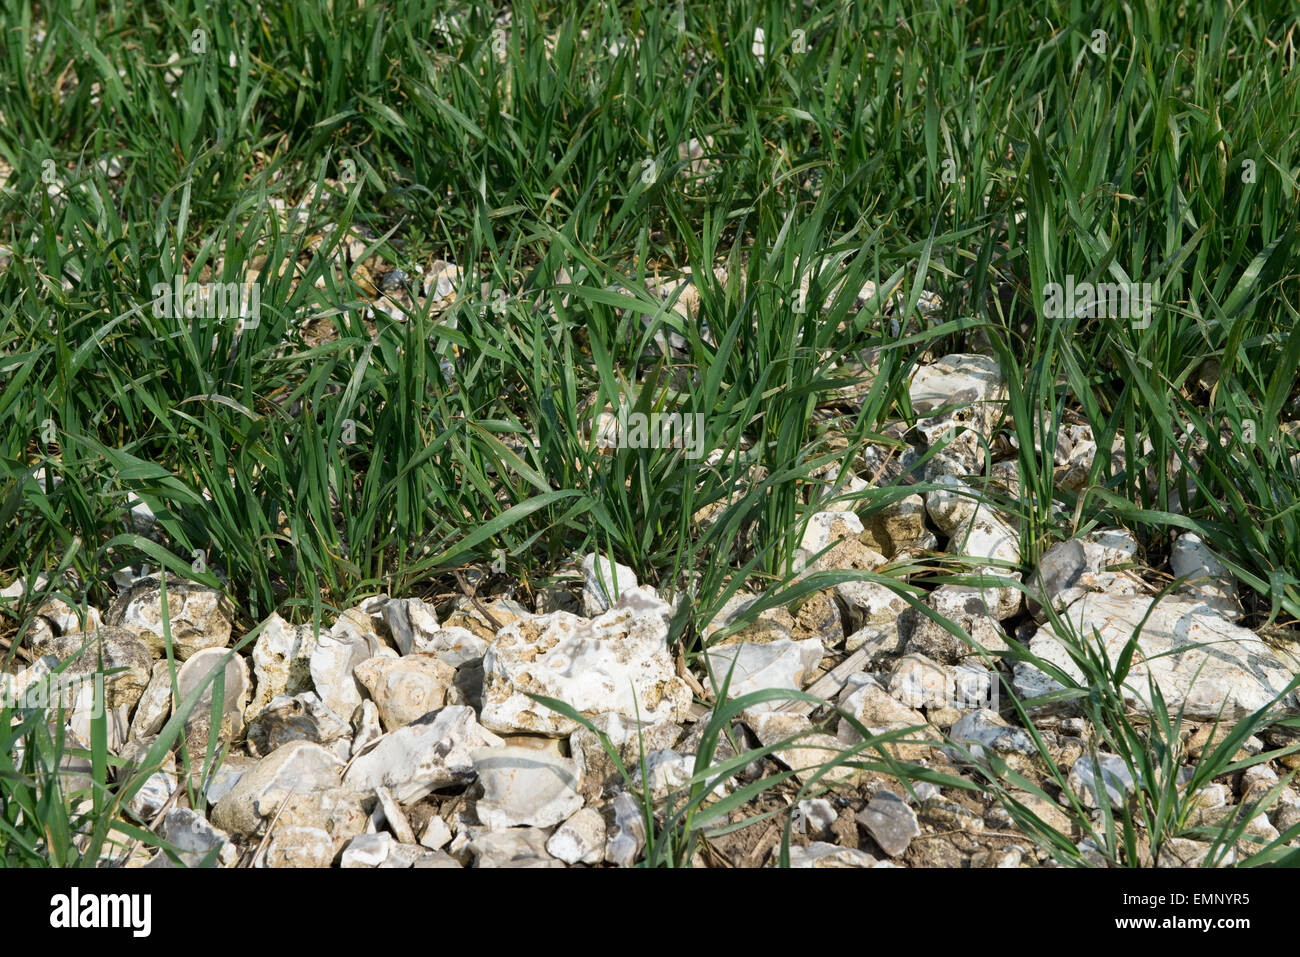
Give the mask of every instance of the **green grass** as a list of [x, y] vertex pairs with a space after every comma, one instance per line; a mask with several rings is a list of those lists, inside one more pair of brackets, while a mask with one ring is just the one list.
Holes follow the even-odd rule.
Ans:
[[[229, 590], [246, 631], [271, 612], [318, 622], [375, 590], [420, 594], [504, 552], [507, 574], [533, 587], [588, 550], [610, 555], [667, 595], [688, 595], [672, 631], [691, 661], [703, 650], [703, 625], [741, 587], [789, 601], [801, 520], [817, 507], [814, 471], [828, 464], [843, 474], [889, 420], [909, 416], [906, 376], [926, 356], [990, 345], [1010, 385], [1006, 432], [1018, 438], [1023, 562], [1090, 523], [1129, 527], [1157, 567], [1175, 530], [1197, 530], [1246, 586], [1250, 625], [1300, 617], [1300, 436], [1281, 427], [1300, 416], [1296, 386], [1300, 74], [1294, 68], [1298, 17], [1288, 3], [1167, 4], [837, 2], [648, 4], [296, 3], [135, 4], [14, 2], [0, 16], [0, 159], [11, 168], [0, 203], [0, 581], [48, 572], [51, 593], [106, 608], [113, 569], [148, 563]], [[597, 449], [591, 418], [624, 400], [641, 410], [703, 413], [710, 461], [670, 449]], [[418, 296], [395, 318], [375, 309], [347, 249], [359, 233], [371, 253], [413, 275], [439, 258], [461, 266], [456, 302], [436, 313]], [[155, 318], [151, 288], [176, 279], [240, 282], [258, 269], [262, 321], [239, 332], [229, 320]], [[1159, 283], [1149, 328], [1122, 319], [1042, 316], [1042, 289], [1066, 278]], [[1091, 425], [1101, 450], [1080, 495], [1053, 485], [1055, 427], [1068, 413]], [[853, 379], [845, 358], [880, 348], [879, 373], [862, 402], [837, 408], [833, 428], [815, 412]], [[699, 281], [698, 321], [686, 321], [653, 292], [653, 279], [687, 268]], [[44, 595], [31, 594], [0, 609], [9, 638], [29, 624]], [[124, 521], [132, 492], [158, 516], [158, 534], [144, 535]], [[888, 488], [850, 496], [838, 505], [868, 515], [899, 495]], [[677, 146], [708, 136], [710, 168], [694, 176]], [[69, 844], [32, 841], [30, 855], [62, 859]], [[1099, 717], [1120, 732], [1114, 701], [1102, 695]], [[879, 292], [859, 309], [854, 296], [870, 280]], [[939, 313], [921, 312], [922, 292], [940, 296]], [[750, 50], [758, 26], [767, 40], [762, 63]], [[666, 356], [655, 339], [681, 337]]]

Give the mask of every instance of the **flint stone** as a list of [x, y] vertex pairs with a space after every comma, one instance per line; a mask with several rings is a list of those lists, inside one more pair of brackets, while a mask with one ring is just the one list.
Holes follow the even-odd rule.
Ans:
[[850, 632], [855, 633], [870, 627], [883, 627], [894, 621], [910, 607], [905, 599], [896, 591], [881, 583], [869, 581], [845, 581], [834, 586], [834, 593], [844, 609], [845, 622]]
[[238, 855], [226, 832], [214, 826], [201, 814], [187, 808], [172, 808], [165, 815], [162, 826], [162, 837], [177, 849], [182, 861], [188, 866], [196, 866], [210, 854], [215, 853], [215, 860], [226, 866], [233, 866]]
[[467, 850], [476, 868], [545, 868], [564, 867], [564, 863], [554, 858], [546, 851], [547, 831], [539, 828], [526, 827], [483, 832], [469, 842]]
[[[992, 592], [968, 586], [944, 585], [931, 592], [927, 599], [927, 606], [939, 616], [964, 631], [989, 654], [1008, 650], [1006, 638], [996, 617], [989, 612], [988, 601]], [[967, 658], [979, 659], [980, 653], [977, 648], [918, 610], [909, 608], [903, 615], [900, 627], [908, 631], [908, 651], [919, 653], [944, 664], [956, 664]]]
[[[1160, 600], [1143, 627], [1123, 690], [1126, 707], [1139, 714], [1151, 714], [1147, 675], [1154, 679], [1171, 714], [1182, 710], [1189, 721], [1212, 721], [1221, 715], [1224, 722], [1232, 724], [1266, 706], [1282, 693], [1300, 667], [1294, 657], [1270, 646], [1250, 631], [1224, 620], [1202, 601], [1175, 594]], [[1115, 662], [1150, 608], [1152, 599], [1139, 595], [1113, 596], [1089, 593], [1070, 606], [1063, 615], [1078, 634], [1091, 636], [1095, 627], [1110, 659]], [[1049, 625], [1040, 628], [1028, 645], [1031, 653], [1055, 664], [1078, 681], [1083, 677]], [[1060, 688], [1059, 684], [1028, 663], [1016, 663], [1013, 682], [1022, 699]], [[1274, 708], [1279, 713], [1295, 713], [1300, 707], [1295, 692], [1289, 692]]]
[[424, 645], [429, 638], [440, 629], [435, 607], [419, 599], [391, 599], [382, 604], [381, 615], [395, 646], [402, 656], [425, 650]]
[[[61, 684], [121, 669], [126, 669], [103, 678], [105, 704], [109, 709], [125, 708], [128, 714], [140, 699], [151, 678], [153, 661], [146, 643], [132, 631], [119, 627], [107, 626], [92, 632], [78, 632], [61, 636], [51, 644], [49, 652], [63, 662], [77, 655], [58, 677]], [[102, 655], [103, 668], [99, 667]]]
[[[224, 648], [229, 644], [234, 613], [233, 605], [219, 590], [167, 575], [166, 583], [169, 625], [175, 656], [183, 661], [204, 648]], [[165, 642], [162, 609], [162, 581], [157, 576], [138, 580], [115, 600], [105, 617], [109, 625], [127, 628], [137, 632], [156, 655], [165, 654]]]
[[375, 656], [379, 650], [378, 637], [359, 627], [358, 623], [341, 616], [328, 633], [321, 634], [311, 655], [309, 666], [314, 688], [327, 707], [341, 718], [348, 719], [363, 697], [360, 686], [354, 675], [355, 668], [366, 660]]
[[182, 664], [177, 674], [178, 708], [202, 686], [197, 703], [186, 719], [185, 728], [186, 742], [192, 753], [203, 753], [207, 746], [212, 718], [213, 696], [217, 679], [207, 682], [210, 675], [224, 670], [224, 683], [220, 726], [218, 741], [229, 742], [238, 738], [244, 732], [244, 712], [249, 699], [250, 685], [246, 660], [238, 654], [232, 654], [222, 648], [213, 647], [199, 650]]
[[706, 643], [730, 644], [745, 641], [763, 643], [791, 638], [791, 628], [793, 621], [788, 611], [779, 607], [770, 608], [759, 613], [755, 619], [719, 641], [713, 637], [743, 617], [750, 607], [759, 600], [758, 596], [741, 591], [732, 597], [705, 627]]
[[411, 654], [400, 658], [374, 657], [360, 663], [355, 670], [355, 676], [364, 686], [376, 704], [381, 722], [387, 730], [394, 730], [432, 711], [440, 709], [446, 703], [447, 693], [455, 678], [455, 668], [429, 654]]
[[[716, 688], [720, 690], [730, 674], [727, 697], [735, 699], [754, 691], [773, 689], [801, 690], [820, 663], [825, 651], [820, 642], [814, 638], [800, 641], [779, 641], [762, 644], [744, 642], [716, 647], [705, 655]], [[760, 710], [773, 710], [783, 703], [780, 698], [753, 706]]]
[[527, 693], [557, 698], [587, 716], [611, 711], [652, 722], [683, 719], [692, 703], [689, 686], [678, 676], [667, 643], [670, 605], [633, 592], [628, 594], [611, 610], [589, 621], [561, 611], [516, 621], [503, 628], [484, 656], [483, 726], [504, 733], [525, 732], [558, 737], [569, 735], [578, 724], [534, 701]]
[[212, 812], [213, 823], [234, 834], [251, 835], [261, 826], [263, 819], [273, 816], [290, 792], [309, 793], [315, 790], [338, 786], [342, 762], [319, 745], [303, 741], [294, 741], [280, 748], [243, 773], [233, 788], [217, 803]]
[[[995, 712], [986, 708], [965, 713], [950, 729], [949, 736], [955, 744], [964, 748], [977, 760], [985, 756], [986, 751], [1005, 756], [1013, 755], [1033, 758], [1038, 752], [1032, 738], [1027, 731], [1010, 725]], [[947, 749], [954, 760], [964, 760], [963, 756], [954, 749]]]
[[1067, 782], [1071, 791], [1078, 796], [1085, 807], [1100, 808], [1100, 799], [1097, 781], [1099, 776], [1111, 809], [1116, 810], [1122, 808], [1125, 796], [1136, 790], [1137, 785], [1131, 772], [1119, 756], [1107, 754], [1099, 754], [1100, 773], [1090, 756], [1086, 755], [1076, 760], [1070, 771]]
[[293, 740], [305, 740], [320, 744], [340, 757], [351, 756], [350, 726], [326, 706], [314, 692], [305, 692], [292, 697], [285, 695], [278, 696], [265, 707], [249, 727], [248, 740], [251, 751], [258, 755], [268, 754]]
[[272, 816], [278, 811], [280, 816], [275, 825], [277, 830], [282, 827], [309, 827], [321, 830], [328, 834], [333, 842], [331, 857], [339, 852], [350, 839], [367, 830], [369, 819], [364, 806], [364, 796], [347, 787], [332, 786], [308, 791], [295, 792], [271, 810]]
[[[847, 848], [824, 842], [812, 842], [803, 846], [791, 846], [789, 850], [789, 868], [797, 869], [873, 868], [879, 866], [879, 862], [874, 856], [855, 848]], [[772, 850], [772, 866], [779, 866], [779, 847]]]
[[277, 827], [274, 835], [261, 862], [262, 866], [270, 868], [322, 868], [329, 867], [335, 855], [334, 843], [329, 834], [318, 827]]
[[603, 614], [615, 604], [622, 593], [638, 586], [637, 578], [630, 567], [611, 562], [608, 558], [591, 553], [585, 556], [581, 565], [584, 577], [583, 604], [584, 614], [591, 619]]
[[381, 866], [386, 860], [395, 842], [389, 833], [377, 833], [375, 834], [361, 834], [354, 837], [342, 853], [341, 868], [373, 868]]
[[[682, 736], [682, 727], [669, 722], [638, 725], [636, 721], [615, 713], [607, 713], [591, 718], [593, 726], [609, 740], [626, 769], [638, 765], [642, 746], [649, 752], [674, 747]], [[587, 803], [593, 803], [599, 799], [604, 791], [622, 783], [623, 779], [614, 762], [604, 749], [597, 734], [580, 726], [569, 735], [569, 750], [579, 773], [580, 781], [579, 791]]]
[[1197, 534], [1186, 531], [1175, 540], [1170, 556], [1171, 569], [1176, 577], [1190, 579], [1179, 588], [1179, 592], [1203, 601], [1228, 621], [1236, 621], [1243, 615], [1236, 581], [1229, 570]]
[[859, 813], [857, 818], [880, 848], [892, 857], [898, 857], [906, 851], [912, 839], [921, 833], [915, 812], [901, 798], [889, 791], [881, 791], [876, 794], [865, 809]]
[[546, 849], [550, 855], [570, 865], [581, 863], [588, 864], [597, 864], [604, 860], [607, 836], [604, 818], [596, 809], [584, 808], [576, 812], [556, 830], [546, 843]]
[[[842, 758], [846, 749], [842, 742], [829, 734], [814, 731], [812, 723], [806, 716], [794, 713], [763, 711], [751, 708], [742, 713], [743, 720], [764, 747], [772, 747], [784, 742], [789, 742], [771, 753], [771, 757], [795, 772], [795, 778], [802, 782], [819, 772], [824, 764]], [[851, 784], [862, 775], [858, 769], [842, 764], [832, 768], [818, 779], [821, 784]]]
[[631, 795], [621, 790], [615, 797], [610, 808], [612, 818], [607, 827], [607, 839], [604, 856], [606, 861], [620, 867], [631, 867], [644, 847], [646, 832], [642, 809]]
[[255, 693], [246, 712], [246, 719], [249, 723], [279, 695], [293, 696], [311, 689], [310, 657], [315, 645], [315, 637], [310, 625], [292, 626], [274, 612], [264, 623], [253, 648], [252, 656], [255, 685]]
[[470, 783], [475, 775], [472, 753], [478, 747], [504, 747], [502, 739], [479, 725], [471, 709], [463, 706], [448, 706], [389, 733], [372, 749], [354, 760], [344, 777], [344, 784], [367, 793], [378, 787], [388, 787], [399, 804], [411, 804], [436, 789]]
[[474, 767], [484, 791], [476, 806], [478, 817], [485, 826], [496, 829], [524, 826], [545, 828], [561, 823], [584, 805], [578, 791], [577, 765], [570, 759], [525, 747], [507, 746], [496, 748], [479, 748], [472, 752]]

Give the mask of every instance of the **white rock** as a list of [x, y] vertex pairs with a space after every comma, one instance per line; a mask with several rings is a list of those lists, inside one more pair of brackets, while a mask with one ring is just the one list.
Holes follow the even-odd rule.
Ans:
[[1179, 536], [1171, 549], [1170, 564], [1175, 577], [1190, 579], [1178, 590], [1182, 593], [1205, 602], [1222, 617], [1230, 621], [1237, 621], [1242, 615], [1237, 583], [1229, 570], [1196, 533], [1186, 532]]
[[952, 434], [952, 441], [931, 460], [928, 477], [956, 471], [972, 474], [982, 467], [984, 459], [983, 445], [978, 438], [990, 438], [1005, 406], [1006, 388], [998, 363], [990, 357], [971, 354], [952, 354], [944, 356], [927, 366], [917, 367], [909, 383], [910, 403], [919, 417], [916, 430], [932, 445]]
[[[812, 842], [803, 846], [792, 845], [789, 849], [789, 865], [791, 869], [810, 869], [873, 868], [879, 866], [877, 859], [864, 851], [851, 848], [844, 848], [827, 842]], [[772, 852], [773, 867], [779, 860], [779, 849], [774, 848]]]
[[[184, 660], [203, 648], [225, 648], [230, 642], [234, 609], [228, 599], [218, 590], [170, 576], [166, 580], [170, 632], [176, 657]], [[137, 631], [155, 651], [160, 653], [165, 646], [161, 601], [161, 582], [156, 576], [137, 581], [113, 603], [106, 616], [108, 624]]]
[[[1020, 581], [1020, 574], [1013, 569], [1020, 564], [1019, 533], [996, 516], [991, 509], [980, 506], [970, 520], [957, 528], [951, 535], [947, 549], [949, 553], [973, 559], [989, 559], [1010, 564], [1011, 568], [1000, 565], [977, 566], [971, 570], [970, 574], [981, 574]], [[985, 589], [986, 602], [997, 618], [1004, 620], [1013, 616], [1019, 611], [1022, 593], [1012, 585]]]
[[442, 817], [434, 814], [428, 821], [420, 838], [420, 844], [431, 850], [438, 850], [447, 844], [452, 838], [451, 831]]
[[[760, 644], [743, 642], [715, 647], [705, 655], [716, 688], [720, 691], [730, 674], [727, 696], [732, 700], [754, 691], [772, 689], [801, 690], [824, 657], [824, 648], [818, 639], [779, 641]], [[775, 699], [752, 706], [759, 710], [774, 710], [784, 703], [784, 699]]]
[[802, 800], [798, 803], [792, 830], [796, 833], [810, 833], [818, 835], [827, 833], [838, 818], [838, 814], [832, 804], [827, 800], [819, 798]]
[[[334, 842], [329, 833], [322, 829], [314, 827], [291, 826], [277, 827], [259, 866], [271, 868], [322, 868], [330, 866], [334, 856]], [[343, 866], [358, 866], [352, 864]]]
[[[864, 681], [847, 684], [839, 699], [839, 707], [873, 733], [909, 728], [920, 728], [902, 741], [889, 742], [887, 748], [901, 758], [909, 760], [921, 759], [928, 755], [928, 746], [911, 742], [913, 738], [925, 739], [931, 736], [926, 719], [920, 712], [903, 704], [888, 693], [873, 678], [863, 675]], [[852, 745], [864, 739], [846, 718], [841, 717], [836, 736], [842, 743]]]
[[473, 750], [480, 747], [502, 747], [505, 742], [479, 725], [471, 708], [462, 706], [449, 706], [387, 734], [373, 749], [353, 760], [343, 782], [357, 790], [369, 791], [381, 786], [389, 788], [400, 804], [410, 804], [438, 788], [467, 783], [474, 778]]
[[450, 665], [428, 654], [410, 654], [400, 658], [373, 657], [362, 662], [355, 668], [355, 676], [364, 685], [377, 707], [381, 721], [386, 729], [391, 731], [443, 706], [455, 678], [455, 669]]
[[[770, 753], [772, 758], [794, 771], [796, 780], [803, 782], [820, 773], [824, 766], [844, 757], [846, 750], [843, 743], [831, 735], [815, 731], [809, 718], [802, 714], [766, 711], [751, 708], [742, 712], [743, 720], [764, 747], [777, 748]], [[849, 783], [860, 777], [860, 771], [845, 764], [837, 764], [818, 778], [820, 784]]]
[[819, 511], [810, 516], [809, 521], [804, 530], [799, 547], [809, 558], [826, 548], [843, 539], [857, 537], [865, 531], [865, 526], [854, 511]]
[[847, 626], [850, 633], [856, 633], [865, 628], [883, 625], [896, 620], [909, 606], [907, 602], [897, 591], [877, 582], [867, 581], [845, 581], [834, 586], [834, 592], [846, 610]]
[[171, 669], [172, 665], [165, 659], [154, 664], [150, 681], [140, 699], [131, 723], [129, 734], [129, 739], [136, 739], [157, 734], [163, 727], [171, 711]]
[[388, 857], [391, 850], [395, 843], [391, 835], [386, 833], [366, 834], [358, 835], [352, 839], [342, 853], [341, 868], [373, 868], [382, 865]]
[[84, 617], [80, 616], [77, 610], [59, 598], [49, 598], [39, 608], [37, 613], [52, 622], [59, 633], [66, 633], [86, 631], [92, 631], [99, 628], [105, 623], [98, 609], [92, 606], [84, 608]]
[[980, 504], [978, 495], [969, 485], [956, 476], [948, 475], [941, 475], [934, 479], [934, 483], [944, 487], [934, 489], [927, 493], [925, 501], [926, 510], [937, 527], [946, 535], [950, 536], [959, 529], [970, 522]]
[[890, 676], [889, 693], [910, 708], [971, 710], [996, 704], [997, 680], [988, 669], [979, 664], [965, 663], [955, 666], [940, 665], [923, 655], [909, 654], [899, 660]]
[[996, 591], [958, 585], [942, 585], [929, 594], [926, 605], [940, 618], [962, 630], [978, 647], [918, 610], [910, 610], [905, 614], [903, 628], [909, 629], [907, 650], [925, 655], [939, 662], [955, 664], [967, 658], [980, 659], [980, 648], [989, 653], [1008, 650], [1006, 639], [998, 620], [989, 611], [989, 600], [996, 601]]
[[860, 812], [857, 819], [881, 848], [892, 857], [898, 857], [905, 852], [912, 839], [921, 833], [916, 814], [902, 798], [888, 791], [880, 791], [871, 800], [866, 808]]
[[175, 847], [184, 861], [191, 866], [196, 866], [209, 855], [215, 853], [215, 859], [226, 866], [234, 866], [238, 855], [226, 832], [214, 826], [201, 814], [187, 808], [172, 808], [165, 815], [162, 826], [162, 835], [167, 842]]
[[51, 699], [64, 696], [68, 698], [81, 686], [102, 684], [105, 704], [112, 710], [124, 705], [128, 713], [138, 702], [151, 678], [153, 661], [147, 643], [133, 631], [120, 627], [106, 626], [92, 632], [78, 632], [54, 637], [45, 647], [33, 650], [42, 657], [48, 653], [67, 663], [57, 679], [28, 688], [28, 696], [45, 691]]
[[377, 637], [360, 631], [341, 618], [328, 633], [321, 634], [310, 656], [310, 672], [315, 690], [328, 708], [346, 721], [362, 699], [362, 693], [354, 674], [356, 667], [379, 652]]
[[336, 757], [318, 745], [309, 742], [295, 741], [279, 749], [242, 773], [235, 784], [212, 809], [212, 823], [235, 834], [249, 835], [258, 830], [264, 819], [273, 816], [292, 791], [305, 794], [320, 789], [337, 786], [342, 764]]
[[590, 808], [583, 808], [575, 813], [557, 829], [547, 842], [546, 850], [554, 857], [570, 865], [579, 863], [596, 864], [604, 860], [606, 847], [606, 828], [604, 820], [599, 812]]
[[606, 862], [622, 867], [632, 867], [645, 845], [645, 821], [642, 808], [632, 796], [623, 790], [615, 796], [613, 803], [613, 826], [609, 829], [604, 856]]
[[611, 562], [608, 558], [591, 553], [583, 557], [582, 568], [584, 578], [583, 601], [584, 614], [592, 619], [609, 610], [623, 592], [637, 587], [638, 581], [631, 567]]
[[[633, 771], [632, 782], [637, 789], [648, 790], [653, 801], [663, 801], [671, 793], [683, 794], [689, 789], [691, 778], [695, 775], [696, 756], [692, 754], [682, 754], [670, 749], [657, 749], [645, 755], [645, 775], [639, 761]], [[719, 783], [712, 792], [711, 797], [723, 797], [729, 792], [726, 781]]]
[[397, 649], [403, 655], [425, 650], [422, 646], [439, 628], [439, 622], [434, 607], [420, 599], [391, 599], [383, 604], [381, 614]]
[[[1233, 723], [1262, 708], [1282, 693], [1299, 667], [1294, 659], [1271, 647], [1251, 632], [1222, 619], [1206, 604], [1184, 596], [1170, 595], [1161, 600], [1145, 622], [1123, 691], [1126, 706], [1138, 713], [1151, 714], [1147, 674], [1153, 677], [1171, 714], [1183, 709], [1188, 721], [1213, 721], [1222, 711], [1222, 720]], [[1151, 598], [1139, 595], [1113, 596], [1089, 593], [1070, 606], [1063, 615], [1077, 634], [1090, 635], [1096, 627], [1109, 659], [1114, 663], [1151, 606]], [[1029, 652], [1058, 666], [1077, 681], [1083, 677], [1050, 626], [1043, 626], [1029, 643]], [[1060, 688], [1059, 684], [1028, 663], [1016, 663], [1013, 683], [1023, 699]], [[1283, 697], [1276, 710], [1293, 713], [1299, 707], [1294, 691]]]
[[373, 743], [379, 740], [384, 734], [380, 721], [378, 709], [372, 700], [365, 700], [355, 713], [352, 725], [353, 735], [350, 752], [350, 757], [354, 757], [362, 753]]
[[[186, 719], [186, 736], [189, 743], [201, 751], [205, 747], [209, 732], [214, 692], [218, 680], [222, 680], [222, 712], [220, 740], [229, 741], [238, 738], [244, 728], [244, 712], [249, 700], [251, 688], [246, 660], [238, 654], [232, 654], [223, 648], [213, 647], [196, 651], [177, 671], [177, 687], [179, 698], [175, 707], [183, 707], [188, 698], [202, 687], [198, 702]], [[209, 678], [215, 673], [224, 674], [223, 679]]]
[[227, 755], [211, 774], [204, 795], [208, 806], [214, 806], [232, 790], [244, 773], [258, 763], [256, 759], [250, 758], [236, 752]]
[[1090, 755], [1085, 755], [1077, 759], [1072, 767], [1067, 780], [1068, 786], [1086, 808], [1100, 808], [1097, 777], [1101, 777], [1101, 783], [1112, 809], [1119, 810], [1123, 805], [1125, 795], [1136, 790], [1136, 783], [1131, 772], [1119, 756], [1107, 754], [1099, 754], [1100, 775]]
[[1207, 808], [1215, 808], [1227, 806], [1231, 798], [1231, 793], [1225, 784], [1219, 783], [1214, 783], [1203, 787], [1196, 792], [1195, 796], [1198, 807]]
[[294, 695], [311, 689], [310, 658], [315, 645], [315, 638], [311, 626], [292, 626], [274, 612], [264, 623], [253, 648], [252, 659], [254, 668], [255, 692], [246, 713], [246, 720], [250, 722], [278, 695]]
[[897, 558], [906, 553], [932, 549], [938, 544], [935, 535], [925, 524], [927, 509], [925, 500], [918, 494], [913, 494], [888, 503], [869, 515], [866, 523], [868, 532], [862, 537], [863, 542], [891, 559]]
[[579, 780], [576, 765], [571, 759], [525, 747], [509, 746], [496, 748], [479, 748], [472, 752], [474, 767], [484, 791], [476, 806], [478, 817], [485, 826], [496, 829], [521, 826], [550, 827], [565, 820], [584, 805], [578, 791]]
[[467, 845], [466, 852], [478, 868], [502, 868], [564, 867], [563, 862], [552, 857], [546, 850], [547, 832], [543, 829], [528, 827], [489, 831], [476, 835]]
[[396, 839], [403, 844], [415, 844], [415, 836], [405, 815], [388, 789], [380, 786], [375, 791], [377, 799], [377, 809], [381, 811], [385, 822]]
[[275, 828], [294, 826], [319, 828], [330, 835], [334, 843], [333, 853], [338, 854], [352, 837], [370, 831], [371, 818], [363, 806], [366, 796], [350, 788], [341, 786], [326, 787], [295, 791], [273, 809], [273, 814], [279, 814]]
[[613, 609], [589, 621], [561, 611], [512, 622], [500, 631], [483, 659], [484, 676], [482, 722], [494, 731], [538, 733], [556, 737], [568, 735], [578, 724], [532, 700], [528, 693], [556, 698], [587, 715], [613, 712], [650, 722], [682, 719], [692, 702], [689, 687], [676, 674], [675, 663], [667, 645], [670, 605], [635, 592], [626, 594]]
[[759, 600], [759, 596], [742, 591], [732, 596], [704, 627], [705, 644], [712, 644], [717, 640], [765, 642], [792, 638], [791, 632], [780, 616], [785, 615], [788, 621], [788, 612], [779, 607], [767, 609], [756, 614], [752, 621], [742, 625], [724, 639], [715, 639], [719, 633], [745, 617], [750, 608]]
[[464, 664], [482, 660], [489, 643], [463, 627], [449, 626], [435, 630], [427, 636], [420, 639], [416, 646], [418, 652], [431, 655], [457, 669]]
[[128, 803], [127, 807], [142, 820], [151, 821], [164, 808], [178, 785], [176, 774], [167, 770], [159, 770], [150, 775]]
[[[1004, 755], [1012, 754], [1031, 757], [1038, 752], [1032, 738], [1027, 731], [1010, 725], [995, 712], [987, 709], [966, 712], [950, 729], [949, 736], [954, 744], [966, 749], [974, 759], [980, 759], [988, 752]], [[964, 760], [964, 756], [957, 749], [946, 749], [954, 760]]]

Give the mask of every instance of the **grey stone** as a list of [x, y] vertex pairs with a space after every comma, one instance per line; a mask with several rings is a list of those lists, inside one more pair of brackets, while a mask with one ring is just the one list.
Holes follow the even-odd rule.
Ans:
[[520, 826], [551, 827], [565, 820], [584, 805], [578, 790], [578, 771], [572, 760], [525, 747], [477, 748], [471, 755], [484, 792], [476, 807], [480, 821], [491, 829]]
[[279, 695], [261, 710], [248, 729], [248, 745], [254, 754], [265, 755], [294, 740], [305, 740], [320, 744], [341, 758], [350, 756], [350, 726], [326, 706], [314, 692], [304, 692], [295, 696]]
[[625, 791], [619, 791], [612, 803], [612, 822], [607, 831], [607, 839], [604, 856], [606, 861], [620, 867], [631, 867], [644, 848], [646, 833], [642, 809], [634, 798]]
[[901, 856], [907, 849], [912, 839], [921, 833], [915, 812], [898, 796], [888, 791], [881, 791], [876, 794], [857, 818], [880, 848], [892, 857]]
[[501, 739], [479, 725], [471, 709], [461, 706], [449, 706], [389, 733], [371, 750], [353, 760], [345, 776], [345, 784], [366, 792], [381, 786], [388, 787], [400, 804], [410, 804], [436, 789], [471, 782], [475, 775], [472, 753], [478, 747], [499, 747], [505, 745]]

